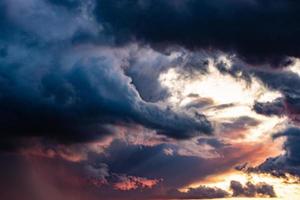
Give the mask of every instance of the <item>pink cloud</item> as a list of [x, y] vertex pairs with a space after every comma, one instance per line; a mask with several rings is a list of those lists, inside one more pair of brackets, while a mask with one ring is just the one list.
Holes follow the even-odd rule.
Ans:
[[158, 184], [158, 183], [163, 180], [159, 179], [150, 179], [141, 177], [129, 176], [124, 175], [120, 175], [118, 176], [119, 180], [118, 182], [114, 184], [114, 188], [117, 190], [124, 190], [122, 191], [134, 190], [140, 188], [151, 188]]

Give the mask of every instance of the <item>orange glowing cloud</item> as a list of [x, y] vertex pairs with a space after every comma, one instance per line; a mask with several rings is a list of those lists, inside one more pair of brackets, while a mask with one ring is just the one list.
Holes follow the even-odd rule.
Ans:
[[161, 180], [159, 179], [150, 179], [141, 177], [129, 176], [124, 175], [120, 175], [119, 178], [119, 182], [118, 182], [114, 184], [114, 188], [117, 190], [124, 190], [122, 191], [134, 190], [140, 188], [151, 188], [158, 184]]

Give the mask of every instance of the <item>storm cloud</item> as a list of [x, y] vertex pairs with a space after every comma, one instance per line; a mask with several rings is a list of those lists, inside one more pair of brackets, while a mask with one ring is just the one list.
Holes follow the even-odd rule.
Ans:
[[[209, 121], [203, 116], [198, 114], [194, 116], [183, 112], [175, 112], [165, 106], [144, 101], [132, 83], [132, 79], [125, 75], [123, 67], [129, 64], [131, 48], [116, 49], [109, 47], [96, 47], [92, 45], [78, 46], [72, 42], [79, 32], [94, 35], [99, 31], [91, 16], [87, 19], [86, 15], [92, 15], [88, 9], [83, 11], [68, 8], [79, 4], [83, 7], [89, 6], [80, 1], [38, 1], [32, 0], [26, 3], [15, 0], [14, 2], [6, 1], [0, 4], [2, 9], [6, 8], [5, 12], [1, 12], [4, 16], [1, 20], [1, 29], [5, 30], [1, 36], [0, 79], [1, 83], [0, 110], [1, 135], [6, 138], [1, 142], [4, 149], [14, 148], [11, 143], [21, 141], [29, 137], [46, 137], [64, 143], [82, 142], [99, 139], [105, 135], [114, 133], [114, 128], [109, 125], [120, 124], [138, 124], [157, 131], [157, 133], [180, 139], [193, 137], [202, 133], [209, 133], [213, 130]], [[15, 15], [18, 11], [23, 11], [23, 16]], [[32, 7], [41, 8], [43, 12], [37, 10]], [[62, 26], [66, 27], [67, 31], [63, 31]], [[46, 25], [43, 21], [48, 21]]]
[[300, 162], [299, 157], [299, 150], [300, 134], [299, 136], [300, 130], [297, 128], [290, 128], [285, 131], [274, 135], [274, 138], [285, 137], [286, 137], [286, 142], [285, 140], [284, 147], [285, 153], [276, 157], [273, 157], [269, 158], [264, 162], [255, 168], [249, 168], [248, 171], [252, 172], [269, 173], [275, 176], [282, 177], [286, 177], [287, 173], [300, 177], [300, 173], [299, 166]]
[[276, 197], [273, 186], [263, 183], [254, 184], [248, 181], [244, 187], [240, 182], [236, 181], [231, 181], [230, 186], [230, 188], [233, 192], [232, 196], [235, 197], [257, 197], [261, 196], [266, 197]]
[[300, 3], [292, 0], [279, 0], [273, 1], [269, 0], [265, 1], [261, 0], [241, 1], [226, 1], [222, 0], [212, 1], [207, 0], [201, 1], [194, 0], [174, 1], [163, 0], [161, 1], [152, 0], [148, 1], [129, 0], [121, 1], [99, 0], [94, 13], [96, 14], [98, 21], [104, 24], [110, 32], [114, 34], [118, 42], [125, 42], [134, 39], [149, 42], [156, 46], [161, 46], [164, 44], [170, 44], [181, 45], [193, 49], [201, 48], [208, 49], [218, 49], [226, 51], [230, 51], [238, 54], [247, 61], [251, 63], [265, 63], [277, 65], [281, 63], [286, 56], [299, 56], [299, 29], [297, 28], [300, 20], [299, 9]]
[[230, 195], [228, 192], [219, 188], [213, 187], [199, 186], [201, 187], [193, 188], [189, 188], [187, 192], [181, 192], [175, 189], [169, 191], [167, 199], [168, 198], [187, 199], [209, 199], [222, 198], [229, 197]]
[[280, 98], [278, 99], [277, 99], [272, 102], [267, 102], [263, 103], [257, 102], [254, 104], [253, 109], [259, 114], [265, 115], [269, 116], [274, 115], [280, 116], [284, 114], [285, 112], [285, 110], [284, 99]]
[[[300, 178], [299, 164], [300, 80], [300, 41], [299, 37], [300, 3], [290, 0], [131, 0], [1, 0], [0, 8], [0, 173], [4, 178], [0, 183], [0, 198], [9, 199], [56, 199], [89, 199], [206, 198], [249, 197], [282, 197], [282, 192], [277, 184], [273, 186], [266, 182], [252, 183], [248, 176], [252, 173], [271, 173], [279, 178], [288, 173]], [[243, 164], [239, 172], [232, 171], [233, 167], [245, 162], [255, 163], [259, 166], [250, 168]], [[232, 181], [231, 175], [246, 177], [249, 182]], [[284, 153], [280, 155], [281, 149], [279, 138], [285, 138], [283, 147]], [[226, 182], [229, 188], [218, 187]]]

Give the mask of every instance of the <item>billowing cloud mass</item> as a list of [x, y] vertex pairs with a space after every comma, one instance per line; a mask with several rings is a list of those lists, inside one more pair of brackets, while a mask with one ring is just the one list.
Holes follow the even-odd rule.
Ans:
[[221, 0], [212, 1], [208, 0], [201, 1], [191, 0], [177, 1], [179, 0], [171, 1], [166, 0], [160, 1], [150, 0], [120, 1], [98, 0], [95, 13], [99, 22], [103, 22], [105, 26], [109, 27], [109, 31], [116, 35], [120, 42], [126, 41], [132, 39], [145, 40], [153, 43], [159, 46], [163, 43], [181, 45], [192, 49], [199, 48], [214, 48], [237, 53], [251, 63], [264, 62], [269, 62], [279, 64], [285, 56], [299, 56], [299, 31], [297, 27], [299, 20], [299, 2], [291, 0], [266, 1], [258, 0], [227, 1]]
[[211, 188], [203, 186], [196, 188], [191, 188], [186, 192], [181, 192], [177, 190], [170, 190], [168, 193], [168, 198], [172, 198], [185, 199], [205, 199], [222, 198], [229, 197], [229, 193], [227, 191], [217, 188]]
[[[45, 136], [63, 143], [87, 141], [96, 139], [115, 131], [111, 124], [140, 124], [151, 129], [156, 129], [158, 133], [177, 138], [188, 138], [203, 133], [210, 133], [213, 129], [204, 116], [200, 115], [189, 115], [183, 112], [175, 112], [162, 105], [146, 102], [141, 98], [134, 85], [130, 84], [132, 79], [125, 75], [124, 69], [129, 63], [131, 58], [130, 54], [138, 51], [137, 46], [133, 51], [130, 47], [121, 49], [90, 45], [71, 45], [72, 41], [78, 32], [86, 32], [92, 35], [99, 27], [87, 15], [92, 14], [87, 11], [70, 10], [53, 5], [43, 1], [20, 2], [16, 0], [16, 2], [10, 1], [3, 2], [7, 15], [3, 22], [15, 25], [9, 32], [3, 34], [1, 49], [3, 53], [1, 60], [1, 122], [1, 134], [6, 138], [3, 145], [10, 149], [10, 140], [24, 139], [28, 136], [33, 137]], [[71, 27], [65, 27], [69, 32], [62, 30], [65, 23]], [[25, 16], [15, 14], [22, 11]], [[46, 27], [43, 20], [49, 21]], [[1, 29], [7, 29], [5, 23]], [[33, 7], [41, 7], [42, 11]], [[68, 21], [63, 23], [60, 18]], [[53, 12], [54, 16], [49, 14]]]
[[260, 183], [256, 185], [255, 185], [250, 182], [248, 182], [244, 187], [240, 182], [236, 181], [231, 181], [230, 186], [230, 187], [233, 192], [233, 196], [238, 197], [254, 197], [258, 196], [263, 197], [276, 197], [273, 187], [265, 183]]
[[135, 199], [194, 199], [248, 197], [271, 197], [298, 199], [300, 192], [299, 128], [300, 116], [300, 41], [299, 37], [300, 3], [292, 0], [159, 0], [1, 0], [0, 8], [0, 199], [24, 200]]
[[266, 173], [271, 173], [272, 175], [282, 177], [280, 176], [286, 177], [287, 172], [288, 173], [292, 175], [299, 176], [300, 178], [299, 163], [300, 165], [299, 154], [299, 145], [298, 145], [300, 138], [299, 139], [300, 135], [299, 136], [300, 130], [297, 128], [290, 128], [285, 131], [281, 133], [278, 133], [273, 136], [274, 138], [285, 137], [286, 137], [286, 140], [283, 147], [285, 151], [285, 153], [281, 155], [276, 157], [268, 158], [267, 160], [257, 167], [248, 169], [248, 171], [256, 171]]
[[284, 99], [280, 98], [279, 98], [277, 99], [276, 99], [272, 102], [267, 102], [263, 103], [259, 102], [256, 102], [253, 108], [257, 113], [264, 115], [282, 115], [286, 112], [285, 111]]

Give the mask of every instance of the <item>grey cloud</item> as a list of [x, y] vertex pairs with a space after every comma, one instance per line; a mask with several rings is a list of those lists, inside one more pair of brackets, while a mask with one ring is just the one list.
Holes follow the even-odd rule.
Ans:
[[90, 183], [95, 185], [97, 186], [101, 186], [105, 184], [108, 184], [108, 178], [110, 175], [108, 166], [104, 163], [100, 163], [96, 165], [87, 164], [84, 169], [85, 175]]
[[99, 22], [104, 22], [109, 31], [115, 35], [119, 43], [123, 43], [136, 40], [152, 44], [154, 46], [182, 45], [193, 50], [196, 49], [219, 49], [236, 53], [242, 58], [250, 63], [268, 63], [275, 66], [280, 65], [286, 56], [299, 56], [299, 41], [298, 36], [300, 31], [296, 28], [299, 22], [299, 3], [292, 0], [262, 1], [264, 0], [242, 1], [226, 1], [222, 0], [212, 1], [207, 0], [197, 1], [193, 0], [177, 1], [161, 0], [163, 1], [125, 0], [120, 1], [99, 0], [94, 12]]
[[300, 176], [300, 171], [299, 167], [300, 161], [299, 151], [300, 135], [300, 130], [297, 128], [290, 128], [285, 131], [281, 133], [274, 135], [274, 138], [282, 137], [286, 137], [286, 140], [284, 144], [284, 148], [285, 152], [284, 154], [277, 157], [272, 158], [268, 158], [267, 160], [257, 167], [253, 169], [249, 169], [253, 171], [264, 172], [269, 173], [276, 176], [285, 176], [285, 173], [289, 173], [293, 175]]
[[248, 181], [244, 187], [240, 182], [236, 181], [231, 181], [230, 185], [230, 189], [231, 189], [233, 193], [232, 196], [235, 197], [256, 197], [260, 196], [269, 197], [276, 197], [276, 195], [273, 186], [270, 185], [266, 183], [260, 183], [254, 184]]
[[233, 121], [231, 123], [227, 122], [225, 124], [225, 122], [220, 125], [221, 131], [222, 132], [231, 133], [232, 131], [241, 130], [245, 130], [251, 127], [252, 127], [256, 126], [260, 124], [260, 121], [257, 120], [247, 116], [243, 116], [238, 118], [234, 118], [230, 119]]
[[247, 163], [243, 165], [236, 167], [237, 170], [243, 171], [247, 173], [267, 173], [277, 177], [287, 178], [288, 180], [287, 174], [293, 175], [299, 178], [300, 176], [300, 172], [299, 163], [300, 165], [299, 152], [300, 132], [299, 128], [292, 127], [282, 132], [273, 135], [274, 139], [281, 137], [287, 137], [283, 147], [286, 152], [276, 157], [271, 157], [267, 158], [264, 162], [259, 165], [255, 167], [248, 167]]
[[[131, 47], [116, 48], [99, 43], [95, 46], [87, 44], [74, 44], [72, 41], [77, 33], [83, 31], [89, 34], [95, 34], [99, 27], [95, 25], [90, 15], [90, 10], [83, 11], [78, 9], [68, 9], [68, 1], [63, 1], [59, 6], [57, 1], [39, 1], [35, 0], [25, 1], [14, 0], [2, 2], [0, 8], [6, 11], [1, 13], [0, 27], [5, 31], [0, 33], [0, 46], [1, 50], [0, 63], [0, 93], [0, 111], [1, 135], [5, 138], [1, 146], [5, 149], [15, 148], [14, 142], [32, 137], [47, 137], [63, 143], [84, 142], [101, 138], [116, 131], [111, 125], [118, 124], [139, 124], [157, 132], [174, 138], [185, 139], [204, 133], [208, 134], [212, 133], [212, 126], [205, 116], [172, 111], [168, 107], [149, 102], [150, 98], [143, 99], [133, 83], [136, 83], [136, 78], [131, 78], [124, 72], [125, 68], [132, 65], [144, 66], [151, 68], [155, 63], [148, 65], [143, 61], [134, 56], [139, 49], [132, 50]], [[162, 66], [169, 61], [167, 57], [156, 53], [156, 58], [160, 58]], [[84, 10], [88, 3], [80, 0], [80, 9]], [[146, 54], [150, 52], [154, 54], [152, 49], [144, 49]], [[17, 15], [18, 11], [23, 11], [23, 16]], [[139, 77], [140, 76], [135, 74], [131, 77]]]
[[225, 198], [230, 196], [230, 194], [228, 192], [219, 188], [215, 187], [199, 186], [201, 187], [195, 188], [189, 188], [187, 192], [181, 192], [176, 189], [174, 189], [170, 190], [167, 194], [167, 198], [186, 199], [206, 199]]
[[[72, 139], [82, 141], [85, 139], [94, 139], [102, 135], [115, 131], [111, 129], [107, 129], [107, 124], [124, 123], [135, 123], [140, 124], [148, 128], [155, 129], [158, 133], [181, 139], [195, 136], [201, 133], [211, 133], [211, 126], [204, 116], [198, 115], [192, 116], [185, 113], [174, 112], [167, 108], [162, 107], [157, 104], [146, 102], [142, 100], [132, 84], [130, 78], [125, 76], [120, 66], [122, 61], [111, 55], [113, 50], [102, 49], [102, 54], [97, 57], [89, 57], [75, 63], [74, 65], [59, 67], [59, 65], [51, 66], [39, 75], [38, 78], [32, 77], [28, 80], [18, 80], [13, 77], [13, 73], [6, 71], [2, 71], [2, 77], [7, 76], [1, 88], [4, 91], [1, 99], [2, 105], [2, 113], [6, 120], [10, 118], [15, 120], [8, 120], [5, 126], [2, 126], [2, 134], [9, 134], [9, 137], [28, 136], [47, 136], [67, 142]], [[25, 71], [16, 69], [15, 73], [30, 78], [29, 74], [34, 72], [37, 69], [34, 67]], [[12, 80], [14, 84], [9, 84], [8, 78]], [[34, 84], [29, 81], [31, 79], [35, 80]], [[27, 102], [35, 102], [31, 105]]]
[[284, 103], [284, 99], [282, 98], [278, 98], [271, 102], [267, 102], [263, 103], [259, 102], [255, 102], [253, 109], [259, 114], [270, 116], [275, 115], [280, 116], [284, 114], [285, 114], [285, 108], [286, 110]]

